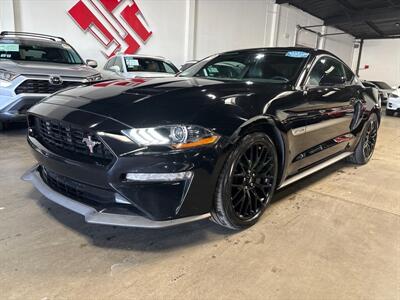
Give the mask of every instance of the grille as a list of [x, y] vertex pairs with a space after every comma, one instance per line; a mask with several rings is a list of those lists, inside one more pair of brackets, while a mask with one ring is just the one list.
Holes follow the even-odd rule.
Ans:
[[114, 195], [113, 191], [105, 189], [95, 187], [84, 184], [74, 180], [54, 173], [42, 167], [41, 166], [40, 171], [41, 176], [45, 183], [58, 192], [75, 200], [78, 200], [92, 205], [101, 204], [111, 204], [115, 203]]
[[[71, 126], [71, 124], [56, 120], [46, 119], [37, 117], [33, 117], [33, 123], [31, 117], [29, 122], [34, 124], [34, 135], [39, 141], [44, 146], [53, 152], [74, 160], [103, 165], [106, 165], [113, 160], [113, 155], [103, 143], [92, 133], [83, 130], [77, 127]], [[83, 139], [90, 137], [96, 144], [93, 148], [93, 152], [92, 154]]]
[[16, 88], [15, 92], [16, 94], [27, 93], [38, 93], [51, 94], [56, 92], [62, 89], [69, 87], [77, 86], [82, 84], [82, 82], [67, 81], [63, 81], [61, 85], [55, 85], [51, 84], [48, 80], [38, 80], [28, 79], [23, 82]]

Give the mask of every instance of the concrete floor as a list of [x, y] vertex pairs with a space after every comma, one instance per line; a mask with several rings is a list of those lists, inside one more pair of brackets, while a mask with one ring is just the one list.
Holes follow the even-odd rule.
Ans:
[[400, 117], [385, 117], [380, 130], [376, 151], [372, 160], [368, 165], [360, 167], [339, 163], [278, 193], [274, 202], [258, 224], [246, 231], [232, 232], [205, 221], [162, 230], [146, 230], [118, 228], [85, 224], [81, 217], [47, 201], [27, 183], [20, 181], [19, 176], [34, 163], [26, 145], [23, 129], [13, 129], [0, 135], [0, 299], [7, 299], [247, 299], [400, 299]]

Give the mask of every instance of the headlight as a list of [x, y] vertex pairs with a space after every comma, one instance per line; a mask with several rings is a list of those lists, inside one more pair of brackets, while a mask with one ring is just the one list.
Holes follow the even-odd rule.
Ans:
[[396, 94], [393, 93], [389, 94], [389, 98], [398, 98], [400, 97]]
[[11, 81], [18, 76], [18, 75], [12, 72], [6, 71], [7, 70], [0, 69], [0, 80], [9, 81]]
[[153, 146], [162, 145], [169, 146], [175, 149], [186, 149], [215, 143], [219, 138], [219, 136], [211, 131], [202, 127], [193, 125], [173, 125], [169, 126], [164, 126], [148, 128], [138, 128], [122, 130], [122, 133], [141, 146]]
[[93, 82], [102, 80], [102, 75], [99, 73], [96, 74], [91, 76], [90, 76], [86, 78], [88, 82]]

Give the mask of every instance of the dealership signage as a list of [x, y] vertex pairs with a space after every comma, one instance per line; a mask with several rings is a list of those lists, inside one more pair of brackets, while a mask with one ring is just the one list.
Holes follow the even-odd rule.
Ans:
[[142, 13], [136, 3], [131, 0], [84, 0], [86, 1], [79, 0], [68, 12], [69, 14], [81, 29], [86, 32], [90, 32], [104, 47], [103, 53], [106, 57], [110, 57], [118, 52], [122, 52], [126, 54], [133, 54], [141, 47], [140, 43], [144, 43], [151, 37], [152, 33], [148, 26]]

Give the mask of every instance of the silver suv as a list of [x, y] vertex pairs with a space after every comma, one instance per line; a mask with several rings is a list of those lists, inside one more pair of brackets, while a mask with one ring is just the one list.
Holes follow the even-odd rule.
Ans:
[[84, 83], [101, 80], [102, 78], [101, 74], [96, 70], [97, 64], [95, 60], [87, 60], [84, 62], [77, 52], [63, 38], [40, 34], [21, 32], [0, 32], [0, 131], [9, 122], [25, 120], [25, 114], [28, 109], [40, 100], [53, 93], [65, 88], [80, 85]]

